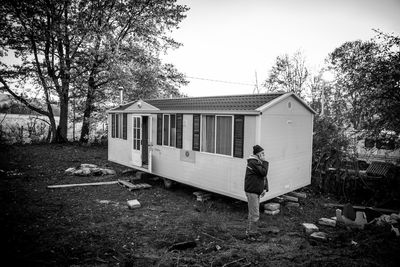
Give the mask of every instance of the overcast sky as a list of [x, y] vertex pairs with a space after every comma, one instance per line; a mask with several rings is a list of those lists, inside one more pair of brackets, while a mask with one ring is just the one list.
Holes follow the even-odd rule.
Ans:
[[[376, 34], [371, 29], [380, 29], [382, 32], [400, 34], [400, 0], [240, 0], [178, 0], [178, 3], [186, 5], [191, 8], [187, 13], [187, 17], [180, 25], [180, 29], [173, 31], [172, 36], [184, 45], [178, 49], [170, 52], [163, 60], [172, 63], [187, 76], [207, 79], [250, 84], [254, 84], [256, 71], [259, 85], [266, 79], [267, 75], [277, 56], [286, 53], [291, 54], [300, 49], [304, 52], [308, 64], [313, 68], [317, 68], [322, 65], [327, 55], [344, 42], [360, 39], [367, 40]], [[254, 86], [222, 83], [189, 78], [190, 84], [180, 90], [189, 96], [244, 94], [253, 93]]]

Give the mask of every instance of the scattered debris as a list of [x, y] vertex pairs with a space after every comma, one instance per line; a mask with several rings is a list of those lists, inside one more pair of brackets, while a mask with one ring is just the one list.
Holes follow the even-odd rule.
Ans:
[[[367, 210], [371, 210], [379, 212], [386, 214], [399, 213], [400, 211], [398, 210], [388, 209], [371, 207], [361, 206], [353, 206], [354, 210], [363, 210], [361, 211]], [[327, 203], [326, 204], [325, 202], [324, 207], [337, 208], [342, 208], [346, 205], [343, 204]]]
[[185, 241], [187, 242], [182, 242], [173, 244], [173, 245], [168, 248], [168, 251], [179, 250], [184, 250], [196, 247], [197, 245], [198, 244], [194, 241]]
[[336, 220], [327, 218], [321, 218], [318, 220], [318, 224], [328, 226], [335, 227], [336, 225]]
[[72, 167], [65, 170], [65, 174], [69, 175], [84, 176], [88, 176], [95, 175], [93, 176], [108, 175], [115, 175], [117, 171], [110, 169], [104, 168], [100, 168], [96, 165], [92, 164], [81, 164], [80, 166], [76, 168]]
[[245, 260], [245, 258], [240, 258], [240, 259], [229, 262], [221, 266], [224, 267], [231, 265], [235, 263], [237, 263], [241, 261]]
[[112, 202], [109, 200], [98, 200], [99, 203], [104, 204], [108, 204]]
[[388, 224], [392, 225], [397, 223], [400, 222], [400, 213], [398, 214], [392, 213], [394, 214], [388, 215], [384, 214], [377, 218], [376, 218], [370, 222], [370, 224], [374, 223], [379, 226], [383, 225]]
[[300, 198], [307, 198], [307, 197], [306, 193], [297, 192], [293, 191], [294, 192], [290, 192], [289, 194], [295, 197]]
[[268, 226], [270, 227], [265, 227], [265, 228], [263, 227], [258, 229], [263, 233], [266, 233], [277, 234], [281, 231], [280, 230], [278, 227], [272, 226]]
[[367, 221], [365, 212], [357, 211], [356, 213], [355, 220], [351, 220], [348, 218], [342, 215], [342, 210], [338, 209], [337, 208], [336, 213], [337, 223], [343, 224], [352, 228], [354, 228], [363, 229]]
[[216, 244], [215, 249], [218, 251], [222, 249], [221, 246], [217, 245]]
[[293, 207], [300, 207], [300, 204], [296, 202], [286, 202], [285, 205], [285, 207], [290, 207], [288, 208]]
[[87, 183], [73, 184], [55, 185], [51, 185], [46, 187], [50, 189], [57, 188], [76, 187], [81, 186], [86, 186], [103, 185], [107, 185], [116, 184], [119, 182], [117, 181], [111, 181], [107, 182], [101, 182]]
[[133, 209], [140, 208], [141, 206], [140, 202], [136, 199], [132, 200], [128, 200], [127, 202], [129, 209]]
[[310, 237], [317, 240], [326, 241], [327, 239], [327, 234], [323, 232], [314, 232], [310, 234]]
[[203, 232], [200, 232], [203, 234], [214, 239], [218, 240], [222, 242], [225, 242], [223, 240], [213, 236], [207, 233]]
[[283, 198], [285, 200], [294, 202], [298, 202], [298, 198], [296, 197], [291, 196], [287, 195], [282, 195], [281, 198]]
[[276, 209], [278, 210], [272, 210], [274, 211], [268, 210], [264, 210], [264, 213], [270, 215], [276, 215], [280, 213], [280, 209]]
[[280, 205], [279, 203], [275, 203], [272, 202], [264, 204], [264, 209], [267, 210], [272, 211], [280, 209]]
[[192, 193], [197, 197], [197, 201], [199, 201], [203, 202], [210, 199], [211, 198], [211, 194], [206, 192], [201, 191], [197, 191]]
[[80, 167], [83, 168], [98, 168], [98, 166], [94, 164], [81, 164]]
[[280, 203], [282, 203], [286, 201], [281, 197], [275, 197], [272, 201]]
[[319, 230], [319, 229], [315, 224], [309, 223], [302, 223], [303, 226], [306, 234], [310, 234], [314, 232], [318, 232]]
[[133, 190], [140, 189], [151, 188], [152, 186], [146, 183], [134, 184], [131, 183], [127, 181], [118, 179], [118, 183], [121, 185], [128, 188], [131, 192]]
[[358, 246], [358, 242], [357, 242], [353, 240], [352, 239], [350, 244], [354, 246]]
[[393, 226], [392, 224], [391, 226], [391, 232], [394, 232], [397, 237], [399, 237], [400, 235], [399, 229], [398, 228]]

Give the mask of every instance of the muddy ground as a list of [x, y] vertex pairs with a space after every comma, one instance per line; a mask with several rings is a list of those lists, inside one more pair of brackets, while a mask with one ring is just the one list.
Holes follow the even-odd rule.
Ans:
[[[127, 167], [107, 162], [107, 147], [83, 147], [75, 145], [30, 145], [25, 146], [0, 146], [0, 215], [3, 262], [10, 259], [11, 265], [36, 266], [248, 266], [396, 266], [400, 260], [400, 238], [396, 238], [388, 227], [370, 227], [364, 230], [354, 230], [320, 226], [320, 230], [329, 234], [328, 242], [314, 241], [305, 235], [301, 223], [306, 222], [315, 223], [319, 218], [336, 216], [333, 208], [324, 208], [322, 204], [335, 201], [327, 197], [318, 196], [309, 189], [305, 188], [308, 198], [300, 200], [300, 208], [282, 208], [280, 215], [270, 216], [262, 213], [261, 222], [268, 231], [253, 242], [245, 237], [246, 215], [246, 203], [214, 194], [211, 200], [200, 203], [192, 193], [197, 189], [179, 184], [172, 189], [165, 189], [162, 181], [148, 178], [144, 182], [151, 184], [153, 188], [131, 191], [117, 184], [56, 189], [47, 189], [47, 185], [107, 181], [133, 178], [121, 172]], [[77, 177], [65, 175], [64, 170], [82, 163], [90, 163], [112, 168], [118, 172], [116, 176]], [[125, 201], [137, 198], [143, 206], [135, 210], [129, 210]], [[171, 249], [176, 242], [191, 242], [192, 248], [183, 249]]]

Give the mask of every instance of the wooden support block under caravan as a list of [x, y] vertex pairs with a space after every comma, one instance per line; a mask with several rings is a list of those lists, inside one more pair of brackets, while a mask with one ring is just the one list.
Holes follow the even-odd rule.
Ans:
[[290, 192], [289, 195], [299, 198], [307, 198], [307, 197], [306, 193], [296, 192], [292, 191], [294, 192]]
[[286, 195], [282, 195], [281, 197], [286, 200], [289, 201], [294, 202], [298, 202], [298, 198], [296, 197]]

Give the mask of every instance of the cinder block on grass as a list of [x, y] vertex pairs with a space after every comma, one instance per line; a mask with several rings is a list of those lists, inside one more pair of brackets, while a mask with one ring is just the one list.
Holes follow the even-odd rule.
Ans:
[[306, 234], [310, 234], [314, 232], [318, 232], [319, 230], [319, 229], [315, 224], [309, 223], [303, 223], [302, 225], [304, 228], [304, 230]]
[[275, 203], [272, 202], [264, 204], [264, 209], [267, 210], [272, 211], [280, 209], [280, 205], [279, 203]]
[[276, 215], [280, 213], [280, 210], [278, 209], [276, 210], [272, 210], [274, 211], [268, 210], [264, 210], [264, 213], [270, 215]]

